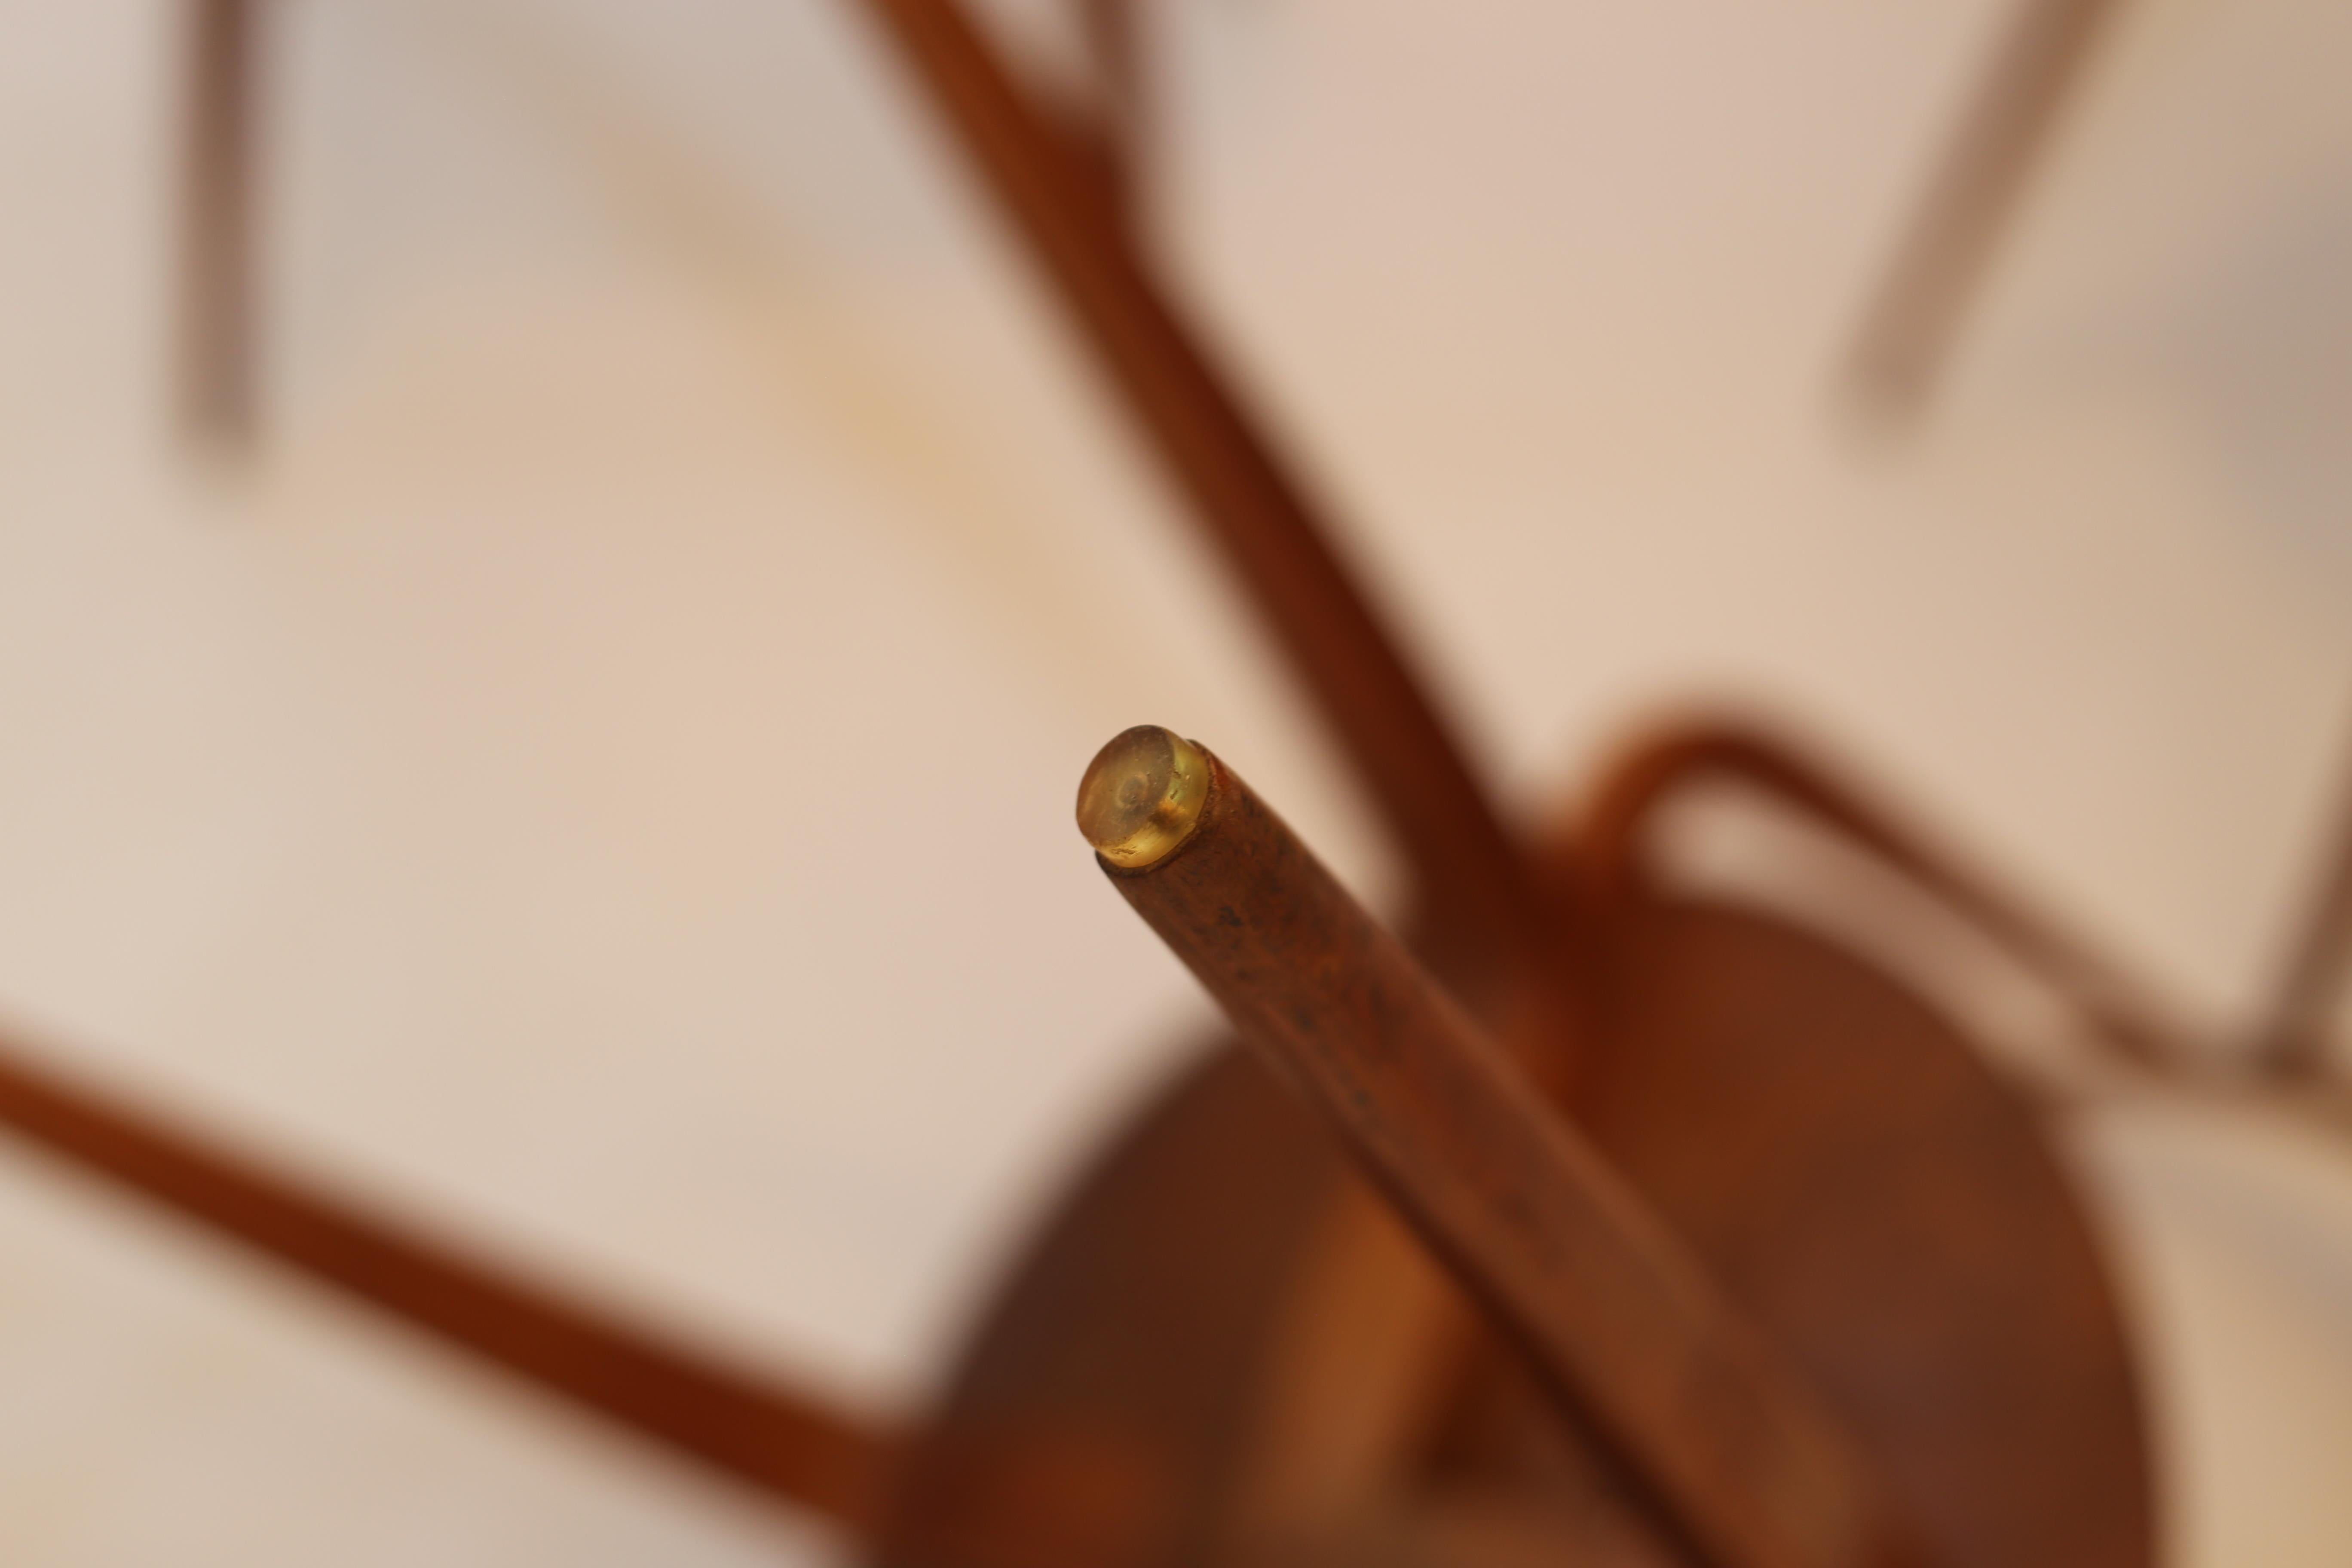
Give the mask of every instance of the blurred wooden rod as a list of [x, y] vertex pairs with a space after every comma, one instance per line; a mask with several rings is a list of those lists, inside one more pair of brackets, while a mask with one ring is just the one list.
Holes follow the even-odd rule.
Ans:
[[1901, 1545], [1893, 1514], [1828, 1414], [1720, 1296], [1694, 1258], [1598, 1152], [1541, 1102], [1527, 1081], [1229, 768], [1167, 731], [1143, 726], [1115, 738], [1094, 761], [1080, 789], [1078, 822], [1116, 888], [1217, 999], [1241, 1034], [1333, 1121], [1362, 1164], [1496, 1321], [1522, 1344], [1567, 1405], [1590, 1414], [1709, 1560], [1730, 1568], [1846, 1568], [1916, 1561]]
[[2352, 788], [2347, 788], [2316, 891], [2272, 1004], [2257, 1036], [2256, 1064], [2264, 1071], [2286, 1077], [2308, 1078], [2326, 1068], [2330, 1020], [2352, 974]]
[[1915, 414], [1932, 395], [2020, 200], [2120, 0], [2019, 0], [2016, 15], [1896, 251], [1857, 334], [1847, 367], [1853, 391], [1873, 412], [1902, 417]]
[[890, 1444], [849, 1417], [769, 1381], [618, 1321], [218, 1147], [32, 1065], [14, 1047], [0, 1047], [0, 1123], [77, 1167], [104, 1175], [214, 1234], [226, 1236], [620, 1426], [856, 1528], [874, 1518], [889, 1466]]
[[1498, 955], [1532, 955], [1544, 918], [1533, 875], [1423, 684], [1338, 554], [1321, 512], [1124, 237], [1100, 215], [1061, 137], [1022, 95], [1003, 63], [954, 0], [860, 0], [893, 38], [1010, 221], [1052, 283], [1096, 358], [1255, 605], [1262, 625], [1288, 657], [1408, 859], [1432, 926], [1470, 946]]
[[257, 14], [263, 0], [193, 0], [186, 18], [179, 310], [179, 413], [187, 435], [209, 446], [236, 448], [253, 439], [257, 417], [257, 301], [256, 237], [259, 27]]
[[1112, 222], [1127, 233], [1130, 242], [1140, 242], [1131, 226], [1140, 222], [1147, 155], [1146, 127], [1150, 109], [1139, 0], [1076, 0], [1076, 21], [1090, 71], [1089, 98], [1080, 126], [1079, 155], [1088, 162]]

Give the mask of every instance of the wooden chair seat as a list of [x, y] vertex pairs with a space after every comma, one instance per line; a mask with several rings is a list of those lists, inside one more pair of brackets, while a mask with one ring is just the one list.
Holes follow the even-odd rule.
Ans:
[[[2039, 1116], [1947, 1021], [1882, 973], [1784, 920], [1713, 901], [1631, 903], [1610, 921], [1578, 1118], [1846, 1422], [1950, 1568], [2137, 1568], [2152, 1561], [2151, 1496], [2137, 1379], [2098, 1243]], [[1223, 1047], [1171, 1085], [1089, 1172], [1008, 1279], [910, 1463], [873, 1560], [904, 1568], [1136, 1568], [1248, 1556], [1235, 1531], [1258, 1466], [1281, 1463], [1255, 1439], [1284, 1353], [1304, 1353], [1285, 1310], [1317, 1256], [1311, 1235], [1351, 1185], [1330, 1135], [1251, 1060]], [[1391, 1544], [1417, 1538], [1401, 1521], [1468, 1496], [1556, 1534], [1554, 1561], [1573, 1561], [1616, 1516], [1547, 1509], [1545, 1447], [1581, 1441], [1506, 1386], [1525, 1377], [1508, 1353], [1491, 1349], [1459, 1362], [1446, 1429], [1423, 1433], [1397, 1495], [1371, 1500]], [[1526, 1550], [1526, 1528], [1496, 1532], [1498, 1558]], [[1459, 1553], [1461, 1531], [1429, 1534]]]

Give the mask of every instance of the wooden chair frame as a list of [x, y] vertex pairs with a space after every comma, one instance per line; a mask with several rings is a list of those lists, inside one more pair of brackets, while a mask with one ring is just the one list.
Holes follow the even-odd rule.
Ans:
[[[1106, 863], [1117, 885], [1225, 1004], [1244, 1039], [1293, 1075], [1472, 1302], [1406, 1359], [1454, 1366], [1443, 1452], [1480, 1454], [1491, 1479], [1537, 1450], [1494, 1437], [1494, 1399], [1543, 1406], [1543, 1464], [1609, 1478], [1597, 1513], [1545, 1521], [1531, 1540], [1610, 1544], [1622, 1559], [1784, 1568], [1921, 1562], [1976, 1540], [1905, 1483], [1887, 1492], [1843, 1433], [1901, 1419], [1778, 1290], [1815, 1278], [1748, 1254], [1758, 1220], [1735, 1195], [1676, 1187], [1689, 1131], [1658, 1121], [1677, 1090], [1627, 1051], [1664, 994], [1626, 980], [1709, 951], [1812, 974], [1945, 1074], [1934, 1093], [1873, 1102], [1927, 1131], [1993, 1128], [2011, 1152], [1953, 1176], [1952, 1236], [1988, 1215], [2039, 1227], [2036, 1310], [2066, 1321], [1979, 1342], [1917, 1301], [1893, 1305], [1994, 1369], [2084, 1367], [2084, 1446], [2101, 1450], [2079, 1562], [2144, 1563], [2149, 1527], [2123, 1342], [2063, 1184], [2006, 1091], [1963, 1065], [1928, 1016], [1848, 961], [1743, 918], [1670, 904], [1643, 876], [1642, 844], [1662, 805], [1697, 779], [1730, 777], [1796, 809], [1897, 870], [2049, 981], [2136, 1071], [2178, 1078], [2193, 1070], [2179, 1032], [2107, 963], [1771, 736], [1713, 725], [1653, 738], [1612, 765], [1578, 836], [1549, 847], [1512, 834], [1393, 630], [1343, 560], [1332, 524], [1160, 282], [1134, 237], [1132, 135], [1078, 131], [1038, 105], [953, 0], [862, 0], [1062, 301], [1106, 383], [1276, 638], [1412, 874], [1412, 950], [1380, 931], [1222, 762], [1204, 762], [1208, 806], [1162, 871]], [[890, 1562], [978, 1562], [951, 1527], [1008, 1506], [957, 1501], [983, 1375], [923, 1434], [879, 1432], [794, 1392], [603, 1314], [31, 1064], [0, 1059], [0, 1120], [38, 1144], [643, 1435], [850, 1526]], [[1911, 398], [1927, 386], [2018, 184], [2110, 7], [2099, 0], [2036, 0], [1867, 333], [1866, 378]], [[254, 434], [254, 0], [196, 0], [190, 116], [186, 398], [194, 426], [236, 441]], [[2352, 852], [2327, 884], [2266, 1038], [2265, 1066], [2308, 1075], [2352, 927]], [[1838, 1098], [1872, 1035], [1823, 1002], [1819, 1082], [1782, 1089], [1838, 1143], [1877, 1112]], [[993, 1541], [992, 1562], [1128, 1562], [1066, 1545], [1099, 1499], [1086, 1471]], [[1117, 0], [1088, 0], [1089, 32], [1107, 70], [1134, 101], [1132, 13]], [[2063, 1499], [2017, 1515], [2037, 1542], [2067, 1541]], [[1068, 1302], [1024, 1306], [1016, 1289], [1003, 1323], [1050, 1321]], [[1838, 1264], [1856, 1302], [1878, 1289], [1848, 1259]], [[971, 1365], [1021, 1364], [984, 1334]], [[1055, 1236], [1088, 1235], [1083, 1203]], [[1031, 1272], [1063, 1268], [1049, 1238]]]

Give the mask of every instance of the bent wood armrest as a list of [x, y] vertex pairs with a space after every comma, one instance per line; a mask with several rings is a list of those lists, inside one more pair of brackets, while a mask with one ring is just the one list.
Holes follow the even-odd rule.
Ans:
[[1645, 837], [1662, 807], [1685, 790], [1710, 780], [1730, 780], [1801, 813], [1874, 855], [1966, 919], [2079, 1009], [2101, 1040], [2140, 1066], [2175, 1070], [2188, 1065], [2190, 1048], [2111, 963], [2043, 917], [1964, 868], [1959, 859], [1873, 803], [1866, 794], [1784, 742], [1736, 722], [1705, 721], [1662, 731], [1625, 750], [1605, 769], [1573, 848], [1594, 894], [1604, 900], [1621, 896], [1636, 883]]

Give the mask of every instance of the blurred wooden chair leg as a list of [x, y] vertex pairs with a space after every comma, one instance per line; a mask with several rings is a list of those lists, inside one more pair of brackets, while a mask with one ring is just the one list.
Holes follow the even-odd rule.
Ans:
[[283, 1265], [603, 1419], [858, 1531], [876, 1516], [891, 1474], [895, 1440], [814, 1399], [622, 1319], [257, 1162], [43, 1067], [16, 1047], [0, 1047], [0, 1125], [71, 1166], [130, 1190], [208, 1233]]
[[259, 416], [259, 325], [261, 310], [257, 242], [261, 26], [268, 0], [194, 0], [185, 9], [178, 315], [178, 416], [184, 434], [203, 448], [237, 456], [257, 439]]
[[2018, 8], [1871, 300], [1844, 364], [1845, 389], [1868, 416], [1900, 422], [1915, 418], [1935, 394], [1961, 328], [2054, 132], [2121, 0], [2015, 0]]
[[1429, 930], [1452, 944], [1462, 967], [1534, 972], [1549, 912], [1525, 858], [1428, 687], [1354, 573], [1341, 561], [1329, 519], [1142, 259], [1106, 224], [1050, 121], [1022, 93], [1012, 72], [954, 0], [859, 0], [894, 42], [1009, 224], [1026, 244], [1101, 369], [1317, 707], [1412, 872]]
[[2276, 1078], [2305, 1081], [2331, 1077], [2329, 1024], [2352, 973], [2352, 784], [2347, 785], [2330, 843], [2324, 846], [2315, 888], [2278, 984], [2256, 1034], [2254, 1056], [2258, 1068]]
[[1075, 163], [1110, 226], [1129, 245], [1139, 244], [1148, 158], [1149, 84], [1138, 0], [1071, 0], [1087, 75], [1063, 114]]

